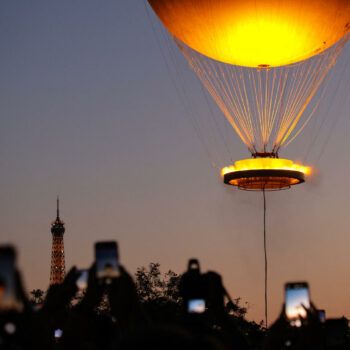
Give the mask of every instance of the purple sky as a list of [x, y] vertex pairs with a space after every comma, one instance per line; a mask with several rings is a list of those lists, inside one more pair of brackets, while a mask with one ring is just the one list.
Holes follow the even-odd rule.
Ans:
[[[0, 2], [0, 40], [1, 44], [0, 85], [1, 243], [10, 242], [18, 246], [19, 262], [28, 289], [46, 288], [49, 281], [51, 239], [50, 224], [55, 217], [56, 194], [60, 194], [62, 219], [66, 222], [65, 246], [67, 267], [87, 268], [92, 262], [94, 241], [112, 239], [119, 241], [121, 261], [131, 273], [150, 262], [159, 262], [164, 271], [170, 268], [179, 273], [184, 272], [189, 257], [199, 257], [203, 270], [211, 269], [220, 272], [232, 297], [241, 297], [250, 304], [248, 318], [261, 321], [264, 310], [264, 292], [262, 222], [262, 194], [233, 190], [223, 185], [194, 131], [165, 65], [143, 2], [138, 0], [100, 2], [91, 0], [34, 1], [20, 2], [5, 0]], [[346, 64], [350, 53], [348, 46], [340, 58], [337, 80], [341, 74], [346, 77], [331, 86], [331, 93], [319, 111], [328, 118], [308, 162], [318, 165], [318, 177], [292, 190], [267, 194], [270, 321], [278, 315], [283, 301], [283, 286], [286, 281], [303, 280], [309, 281], [313, 303], [327, 311], [328, 317], [350, 316], [350, 241], [349, 228], [350, 190], [348, 186], [350, 171], [348, 159], [350, 121], [348, 92], [349, 68]], [[303, 156], [309, 130], [302, 134], [284, 154], [294, 159]], [[238, 138], [234, 136], [232, 151], [236, 159], [248, 158], [249, 154]], [[328, 138], [335, 117], [337, 122]], [[334, 96], [343, 96], [334, 102]]]

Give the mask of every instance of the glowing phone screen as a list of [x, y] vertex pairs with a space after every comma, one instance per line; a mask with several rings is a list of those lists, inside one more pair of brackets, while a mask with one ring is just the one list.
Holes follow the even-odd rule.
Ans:
[[309, 296], [309, 292], [307, 286], [302, 286], [298, 287], [297, 285], [293, 288], [286, 288], [286, 314], [289, 319], [296, 319], [300, 317], [306, 318], [307, 314], [304, 306], [307, 310], [310, 306]]

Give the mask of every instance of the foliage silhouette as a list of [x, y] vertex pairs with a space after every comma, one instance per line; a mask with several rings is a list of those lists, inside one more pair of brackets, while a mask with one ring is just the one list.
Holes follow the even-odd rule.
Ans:
[[135, 274], [136, 282], [135, 280], [137, 295], [142, 306], [153, 322], [166, 322], [170, 323], [177, 322], [180, 316], [182, 305], [182, 300], [179, 294], [179, 288], [178, 288], [181, 276], [170, 270], [162, 274], [160, 270], [160, 263], [150, 263], [148, 269], [144, 267], [138, 268]]

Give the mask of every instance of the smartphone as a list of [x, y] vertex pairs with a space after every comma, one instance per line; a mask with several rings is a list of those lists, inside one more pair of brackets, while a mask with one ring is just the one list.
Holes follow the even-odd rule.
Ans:
[[321, 309], [322, 310], [318, 310], [318, 316], [321, 323], [324, 323], [326, 320], [326, 315], [325, 310]]
[[63, 334], [63, 331], [60, 329], [56, 329], [54, 332], [54, 337], [57, 339], [61, 338]]
[[310, 308], [310, 300], [308, 284], [305, 282], [296, 282], [294, 283], [287, 283], [285, 286], [285, 294], [286, 316], [290, 321], [291, 325], [297, 326], [301, 326], [300, 318], [306, 318], [307, 314], [306, 309]]
[[120, 276], [118, 250], [117, 244], [114, 240], [109, 242], [97, 242], [95, 245], [96, 277], [101, 280], [109, 280]]
[[16, 256], [14, 248], [11, 246], [0, 246], [0, 311], [7, 311], [12, 310], [21, 311], [24, 305], [19, 301], [16, 286], [16, 277], [15, 262]]
[[190, 259], [188, 265], [188, 270], [197, 271], [199, 272], [200, 271], [200, 267], [199, 262], [197, 259]]
[[197, 313], [199, 314], [204, 312], [205, 310], [205, 300], [203, 299], [190, 299], [188, 302], [188, 313]]
[[76, 284], [77, 288], [81, 291], [87, 289], [88, 283], [89, 270], [85, 269], [81, 270], [77, 270], [77, 275], [79, 276], [77, 280], [76, 279]]

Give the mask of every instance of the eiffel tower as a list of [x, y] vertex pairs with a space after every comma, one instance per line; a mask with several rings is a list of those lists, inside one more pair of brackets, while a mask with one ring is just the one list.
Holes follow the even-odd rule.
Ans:
[[55, 221], [51, 223], [52, 243], [51, 263], [50, 280], [50, 285], [62, 283], [64, 279], [65, 275], [65, 262], [64, 247], [63, 236], [65, 232], [64, 222], [60, 219], [59, 210], [59, 199], [57, 196], [57, 216]]

